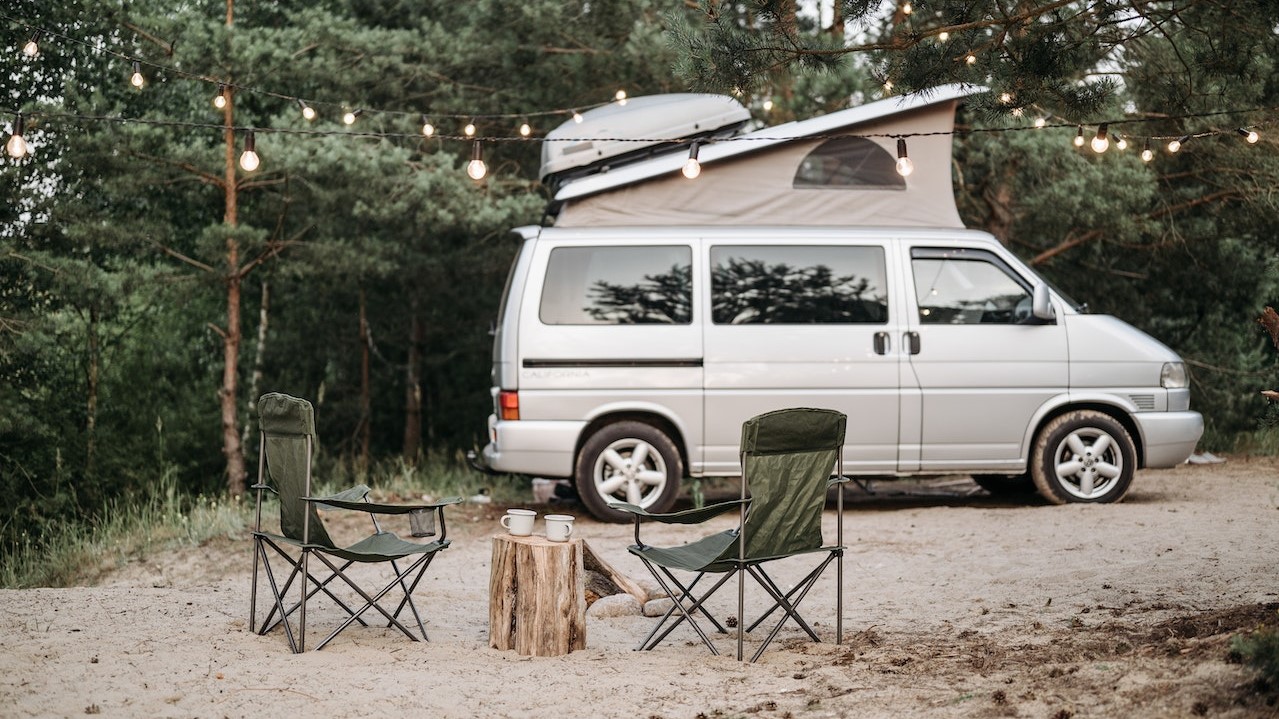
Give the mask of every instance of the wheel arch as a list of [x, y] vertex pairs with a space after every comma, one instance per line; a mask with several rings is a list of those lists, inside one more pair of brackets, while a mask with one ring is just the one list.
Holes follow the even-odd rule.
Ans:
[[685, 433], [674, 418], [668, 416], [664, 413], [653, 409], [628, 408], [603, 412], [591, 418], [579, 433], [573, 452], [573, 460], [574, 466], [587, 440], [605, 426], [624, 421], [635, 421], [651, 425], [666, 434], [674, 445], [679, 455], [683, 470], [682, 475], [687, 477], [689, 469], [689, 460], [685, 437]]
[[1100, 412], [1109, 416], [1123, 426], [1132, 440], [1136, 457], [1136, 469], [1145, 467], [1145, 456], [1144, 441], [1139, 429], [1130, 412], [1121, 405], [1095, 400], [1084, 400], [1064, 403], [1048, 408], [1038, 416], [1025, 440], [1025, 454], [1029, 466], [1033, 446], [1036, 439], [1048, 424], [1061, 415], [1078, 410], [1091, 410]]

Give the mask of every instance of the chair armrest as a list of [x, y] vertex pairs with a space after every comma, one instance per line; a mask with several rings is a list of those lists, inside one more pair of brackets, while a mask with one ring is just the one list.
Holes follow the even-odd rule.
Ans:
[[363, 501], [353, 501], [343, 496], [345, 492], [328, 497], [302, 497], [303, 500], [325, 506], [358, 511], [375, 514], [395, 515], [406, 514], [416, 511], [434, 509], [462, 502], [461, 497], [451, 497], [432, 503], [402, 504], [386, 504]]
[[610, 508], [636, 515], [637, 521], [640, 517], [668, 524], [698, 524], [725, 512], [750, 503], [751, 499], [747, 498], [718, 503], [713, 505], [670, 513], [650, 513], [638, 506], [626, 503], [609, 503]]
[[852, 477], [841, 476], [837, 476], [832, 478], [828, 480], [827, 485], [828, 489], [838, 484], [842, 484], [853, 481]]

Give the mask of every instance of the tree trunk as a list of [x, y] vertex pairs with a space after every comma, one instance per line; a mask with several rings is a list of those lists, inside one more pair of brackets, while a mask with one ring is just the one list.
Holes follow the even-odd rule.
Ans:
[[256, 401], [260, 394], [260, 388], [263, 375], [264, 359], [269, 317], [269, 304], [270, 294], [269, 281], [263, 280], [261, 284], [261, 295], [256, 348], [248, 395], [248, 418], [242, 432], [241, 441], [247, 453], [250, 443], [250, 437], [253, 425], [252, 418], [256, 413]]
[[[221, 334], [223, 342], [224, 366], [222, 384], [219, 393], [220, 409], [228, 495], [235, 499], [244, 495], [246, 474], [243, 449], [238, 428], [238, 361], [241, 339], [240, 315], [242, 278], [240, 273], [238, 241], [233, 231], [228, 233], [225, 244], [226, 256], [227, 323]], [[237, 227], [237, 184], [235, 164], [234, 94], [229, 84], [226, 91], [228, 100], [224, 109], [224, 153], [225, 173], [224, 196], [224, 223], [230, 231]], [[230, 18], [230, 2], [228, 2], [228, 25]]]
[[370, 356], [371, 340], [367, 318], [367, 306], [365, 290], [361, 287], [359, 291], [359, 338], [361, 350], [361, 372], [360, 417], [358, 430], [359, 448], [359, 464], [362, 469], [367, 469], [370, 459], [371, 429], [371, 399]]
[[406, 394], [405, 427], [403, 447], [403, 457], [411, 463], [415, 463], [420, 450], [422, 410], [422, 399], [421, 382], [419, 366], [421, 361], [421, 349], [425, 336], [425, 329], [416, 308], [411, 309], [411, 322], [406, 373]]
[[100, 378], [100, 343], [98, 335], [100, 317], [97, 305], [91, 305], [89, 310], [88, 341], [88, 364], [86, 370], [86, 447], [85, 470], [86, 475], [91, 475], [94, 469], [96, 449], [96, 423]]

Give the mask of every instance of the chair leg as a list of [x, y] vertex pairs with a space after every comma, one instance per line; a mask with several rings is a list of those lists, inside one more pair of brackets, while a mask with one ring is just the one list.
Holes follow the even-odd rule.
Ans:
[[[726, 629], [703, 607], [703, 603], [733, 576], [734, 572], [727, 572], [704, 594], [699, 598], [694, 597], [692, 590], [706, 573], [700, 573], [688, 587], [684, 587], [668, 569], [662, 568], [662, 573], [681, 591], [678, 595], [671, 589], [668, 583], [649, 563], [645, 562], [650, 572], [662, 587], [673, 600], [673, 605], [636, 650], [651, 650], [667, 637], [681, 623], [686, 620], [714, 655], [720, 654], [701, 627], [693, 618], [692, 614], [700, 610], [706, 618], [715, 625], [720, 633], [727, 633]], [[666, 623], [677, 609], [681, 615], [672, 622]], [[684, 607], [685, 600], [694, 600], [688, 607]]]
[[330, 560], [322, 554], [317, 553], [317, 557], [327, 565], [353, 590], [365, 599], [365, 605], [356, 611], [354, 615], [348, 618], [316, 647], [317, 651], [324, 646], [359, 617], [362, 613], [370, 608], [378, 610], [389, 622], [412, 640], [419, 641], [401, 622], [378, 603], [381, 598], [399, 583], [403, 577], [415, 571], [420, 575], [424, 572], [426, 564], [432, 555], [426, 555], [418, 559], [402, 574], [396, 577], [375, 595], [371, 596], [344, 574], [338, 571]]
[[[286, 616], [283, 604], [283, 596], [274, 578], [274, 573], [266, 556], [264, 547], [259, 547], [262, 552], [261, 557], [264, 569], [275, 600], [275, 609], [279, 611], [282, 617]], [[283, 623], [288, 642], [293, 653], [300, 653], [299, 648], [294, 636], [291, 626], [286, 619]], [[291, 585], [293, 576], [299, 570], [295, 567], [288, 581]], [[265, 634], [265, 627], [258, 633]]]
[[[353, 610], [340, 598], [327, 588], [328, 584], [338, 577], [332, 573], [322, 581], [311, 575], [311, 580], [317, 584], [316, 588], [310, 591], [307, 596], [308, 600], [316, 594], [322, 591], [339, 606], [349, 614], [354, 614]], [[268, 545], [294, 569], [284, 585], [281, 595], [286, 596], [291, 587], [292, 583], [301, 572], [301, 563], [300, 558], [296, 560], [276, 544], [268, 541]], [[291, 615], [301, 607], [301, 599], [293, 605], [281, 617], [276, 617], [276, 608], [271, 609], [257, 633], [263, 635], [275, 628], [282, 620], [284, 616]], [[354, 562], [348, 561], [340, 569], [344, 571]], [[362, 626], [368, 626], [361, 618], [359, 621]], [[267, 562], [267, 556], [264, 551], [263, 562]]]
[[[816, 634], [798, 613], [797, 609], [826, 567], [837, 554], [833, 553], [808, 575], [789, 593], [783, 594], [769, 576], [757, 564], [748, 568], [755, 579], [772, 597], [776, 604], [765, 615], [771, 614], [774, 609], [781, 608], [784, 614], [758, 648], [750, 661], [757, 661], [788, 619], [792, 619], [816, 642], [821, 642]], [[789, 598], [797, 593], [796, 600], [792, 603]]]

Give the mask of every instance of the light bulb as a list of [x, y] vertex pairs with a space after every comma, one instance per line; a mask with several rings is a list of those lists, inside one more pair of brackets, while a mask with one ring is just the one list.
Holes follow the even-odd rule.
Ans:
[[622, 89], [618, 89], [615, 94], [615, 99], [619, 105], [625, 105], [627, 101], [628, 97], [626, 91]]
[[23, 47], [22, 51], [25, 56], [29, 58], [33, 58], [37, 56], [39, 52], [38, 40], [40, 36], [40, 32], [37, 30]]
[[970, 53], [965, 57], [965, 62], [970, 65], [977, 63], [977, 59], [975, 55]]
[[468, 123], [463, 129], [463, 133], [468, 137], [473, 137], [476, 133], [476, 126], [472, 123]]
[[945, 31], [939, 33], [937, 37], [938, 37], [939, 41], [946, 42], [949, 38], [949, 33]]
[[769, 99], [763, 102], [762, 107], [765, 112], [771, 112], [774, 106], [773, 100]]
[[905, 15], [910, 15], [913, 10], [912, 6], [910, 2], [905, 2], [902, 7], [902, 13]]
[[1179, 139], [1175, 139], [1168, 143], [1167, 149], [1171, 153], [1177, 153], [1181, 149], [1182, 145], [1182, 141]]
[[908, 156], [905, 138], [898, 138], [897, 143], [897, 159], [895, 169], [899, 175], [906, 177], [913, 173], [914, 165], [913, 161]]
[[220, 85], [218, 94], [213, 99], [213, 104], [216, 109], [223, 109], [227, 106], [226, 85]]
[[467, 173], [470, 178], [477, 181], [483, 179], [487, 173], [487, 167], [482, 158], [482, 147], [480, 141], [475, 141], [473, 145], [471, 161], [467, 165]]
[[1107, 135], [1108, 125], [1105, 123], [1101, 123], [1096, 134], [1090, 143], [1092, 150], [1096, 153], [1100, 154], [1106, 152], [1109, 147], [1109, 140]]
[[1037, 128], [1042, 128], [1046, 126], [1046, 119], [1043, 117], [1037, 117], [1034, 122], [1034, 126]]
[[1147, 138], [1140, 156], [1143, 162], [1149, 162], [1153, 160], [1154, 154], [1150, 147], [1150, 140]]
[[572, 117], [573, 121], [580, 124], [584, 119], [582, 115], [578, 112], [574, 110]]
[[247, 172], [252, 172], [258, 169], [261, 160], [255, 150], [255, 138], [253, 130], [247, 130], [245, 139], [244, 150], [239, 160], [240, 166]]
[[298, 99], [298, 104], [301, 110], [302, 117], [308, 121], [312, 121], [316, 118], [317, 114], [315, 110], [302, 100]]
[[424, 115], [422, 119], [422, 124], [421, 131], [424, 137], [430, 137], [434, 135], [435, 131], [434, 125], [430, 122], [429, 118]]
[[531, 133], [532, 130], [530, 125], [526, 121], [520, 125], [519, 130], [519, 134], [524, 137], [528, 137]]
[[689, 179], [695, 179], [701, 174], [701, 167], [698, 159], [700, 142], [693, 142], [691, 146], [688, 158], [682, 169], [683, 176]]
[[359, 117], [363, 114], [363, 110], [357, 109], [355, 110], [348, 110], [343, 116], [343, 123], [349, 126], [354, 124]]
[[145, 83], [145, 79], [140, 70], [140, 63], [137, 61], [133, 61], [133, 72], [130, 78], [130, 84], [136, 88], [142, 88]]
[[29, 152], [29, 148], [23, 136], [24, 132], [24, 122], [22, 114], [16, 115], [13, 127], [13, 132], [6, 144], [6, 150], [10, 156], [16, 159], [20, 159], [26, 156]]
[[999, 100], [1002, 104], [1007, 104], [1011, 102], [1012, 98], [1011, 94], [1007, 93], [1001, 93]]
[[1256, 144], [1259, 140], [1259, 133], [1254, 130], [1251, 130], [1240, 128], [1236, 131], [1250, 144]]
[[1126, 150], [1129, 144], [1126, 138], [1120, 135], [1116, 134], [1116, 148], [1121, 151]]
[[1079, 126], [1076, 137], [1074, 138], [1073, 143], [1075, 147], [1082, 147], [1084, 143], [1083, 130], [1082, 126]]

